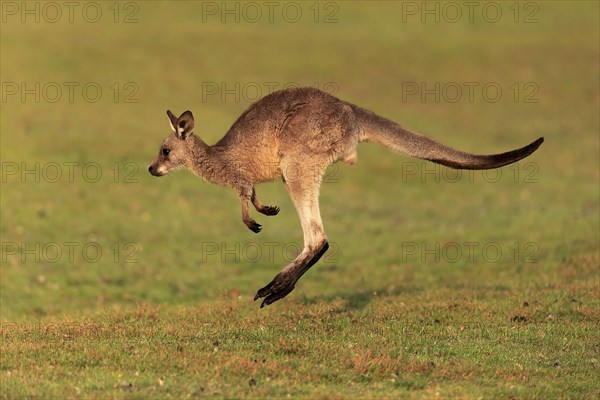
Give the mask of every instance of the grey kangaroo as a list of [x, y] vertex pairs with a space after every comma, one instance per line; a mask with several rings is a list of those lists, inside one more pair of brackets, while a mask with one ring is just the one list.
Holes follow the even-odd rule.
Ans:
[[304, 247], [300, 254], [264, 287], [258, 290], [254, 300], [262, 298], [261, 308], [283, 298], [291, 292], [302, 275], [318, 261], [329, 247], [321, 218], [318, 199], [322, 178], [328, 166], [338, 161], [344, 161], [351, 164], [356, 161], [356, 147], [359, 142], [374, 142], [388, 147], [397, 152], [458, 169], [486, 169], [497, 168], [518, 161], [531, 154], [543, 143], [543, 137], [522, 148], [495, 155], [475, 155], [453, 149], [423, 135], [406, 130], [395, 123], [372, 112], [314, 88], [292, 88], [271, 93], [248, 107], [234, 123], [222, 139], [211, 146], [194, 134], [194, 119], [191, 111], [186, 111], [178, 117], [167, 111], [173, 133], [164, 140], [157, 156], [148, 169], [153, 176], [162, 176], [174, 169], [184, 167], [212, 183], [237, 190], [241, 204], [242, 220], [251, 231], [258, 233], [262, 227], [250, 217], [248, 202], [259, 212], [270, 217], [279, 213], [279, 207], [261, 204], [255, 192], [255, 184], [278, 179], [282, 179], [298, 213], [303, 231]]

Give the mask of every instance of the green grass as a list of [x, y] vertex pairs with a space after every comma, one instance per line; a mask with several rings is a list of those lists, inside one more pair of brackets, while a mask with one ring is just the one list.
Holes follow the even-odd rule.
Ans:
[[[586, 351], [595, 337], [598, 312], [589, 306], [598, 292], [586, 294], [573, 287], [522, 292], [457, 289], [386, 291], [377, 294], [359, 293], [344, 298], [292, 300], [258, 313], [245, 296], [191, 306], [169, 308], [142, 306], [128, 311], [112, 308], [90, 319], [83, 315], [55, 320], [49, 324], [4, 323], [4, 339], [8, 356], [4, 364], [4, 392], [14, 397], [42, 395], [63, 395], [87, 397], [200, 397], [216, 395], [228, 397], [301, 396], [352, 397], [440, 397], [562, 397], [591, 394], [597, 386], [594, 370], [599, 366], [597, 356]], [[525, 317], [528, 321], [512, 321], [516, 315]], [[519, 297], [527, 298], [529, 306], [524, 307]]]
[[[500, 3], [506, 16], [498, 22], [421, 23], [418, 16], [403, 22], [402, 3], [338, 2], [337, 24], [314, 23], [307, 17], [299, 22], [221, 23], [216, 17], [202, 23], [200, 2], [140, 2], [135, 24], [113, 23], [110, 3], [102, 3], [105, 18], [96, 24], [83, 21], [25, 22], [11, 15], [0, 27], [0, 72], [4, 97], [9, 83], [97, 83], [104, 91], [98, 103], [87, 102], [78, 90], [72, 103], [65, 95], [55, 103], [14, 94], [2, 100], [0, 119], [2, 167], [0, 301], [1, 332], [0, 398], [316, 397], [321, 398], [591, 398], [599, 396], [600, 320], [599, 30], [598, 5], [593, 2], [538, 2], [537, 23], [514, 23], [508, 3]], [[358, 166], [335, 165], [328, 173], [321, 195], [321, 209], [332, 250], [307, 274], [287, 298], [261, 310], [251, 297], [285, 265], [303, 239], [296, 214], [281, 182], [256, 187], [262, 202], [282, 207], [278, 217], [255, 216], [265, 229], [257, 236], [243, 226], [236, 193], [203, 182], [184, 171], [157, 180], [145, 171], [169, 131], [165, 109], [194, 111], [198, 135], [214, 144], [249, 103], [243, 97], [202, 96], [205, 84], [268, 88], [269, 81], [335, 88], [335, 94], [465, 151], [491, 153], [521, 146], [542, 135], [547, 139], [537, 153], [515, 166], [503, 168], [501, 176], [464, 173], [453, 183], [454, 172], [410, 159], [373, 145], [360, 146]], [[496, 83], [504, 92], [498, 102], [485, 101], [478, 90], [473, 102], [464, 96], [456, 102], [402, 95], [406, 83]], [[11, 167], [34, 169], [58, 163], [64, 175], [54, 183], [8, 172]], [[133, 82], [135, 104], [124, 102], [132, 87], [124, 84]], [[94, 166], [99, 166], [103, 176], [92, 184]], [[525, 101], [533, 82], [535, 103]], [[511, 88], [517, 81], [520, 92], [515, 102]], [[111, 87], [116, 81], [120, 91], [116, 102]], [[66, 163], [76, 163], [71, 180]], [[309, 15], [311, 3], [302, 3], [303, 13]]]

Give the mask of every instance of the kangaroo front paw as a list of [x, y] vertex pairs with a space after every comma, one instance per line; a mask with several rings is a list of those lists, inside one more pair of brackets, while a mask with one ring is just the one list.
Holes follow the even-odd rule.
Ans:
[[244, 221], [244, 222], [250, 230], [256, 233], [258, 233], [261, 231], [262, 227], [262, 226], [255, 221], [254, 220], [250, 220], [248, 221]]
[[280, 210], [280, 208], [276, 206], [264, 206], [262, 210], [260, 212], [265, 215], [270, 216], [274, 216], [278, 214]]
[[255, 301], [260, 298], [264, 298], [260, 307], [261, 308], [283, 298], [293, 291], [295, 283], [288, 274], [280, 271], [268, 285], [258, 290], [254, 298]]

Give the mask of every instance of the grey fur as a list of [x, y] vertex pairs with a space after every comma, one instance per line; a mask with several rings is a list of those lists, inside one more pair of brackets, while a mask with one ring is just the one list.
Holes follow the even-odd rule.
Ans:
[[252, 203], [256, 210], [265, 215], [276, 215], [280, 208], [263, 205], [256, 196], [254, 185], [282, 178], [300, 218], [304, 236], [304, 250], [268, 284], [257, 292], [255, 299], [264, 298], [261, 307], [283, 298], [292, 291], [299, 278], [316, 262], [328, 248], [327, 237], [323, 228], [318, 201], [320, 185], [327, 166], [338, 161], [356, 163], [356, 147], [359, 142], [372, 142], [382, 144], [397, 152], [439, 163], [453, 168], [470, 169], [484, 169], [495, 168], [515, 162], [533, 153], [543, 141], [543, 137], [520, 149], [494, 155], [475, 155], [455, 150], [427, 137], [404, 129], [392, 121], [314, 88], [293, 88], [275, 92], [259, 100], [242, 113], [222, 139], [213, 146], [206, 145], [194, 132], [194, 118], [190, 111], [184, 112], [179, 118], [167, 111], [173, 132], [162, 144], [158, 156], [149, 167], [150, 174], [161, 176], [176, 168], [186, 168], [213, 183], [238, 191], [242, 210], [242, 219], [249, 229], [258, 233], [262, 227], [250, 217], [248, 203]]

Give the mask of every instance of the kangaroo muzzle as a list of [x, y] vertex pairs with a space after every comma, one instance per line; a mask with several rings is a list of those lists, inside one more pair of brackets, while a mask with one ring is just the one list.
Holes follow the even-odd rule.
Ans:
[[165, 175], [166, 173], [160, 170], [160, 167], [158, 167], [153, 164], [151, 164], [148, 168], [149, 173], [154, 176], [157, 177], [159, 177]]

